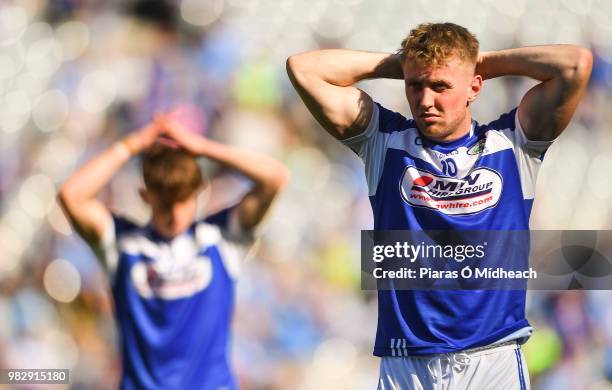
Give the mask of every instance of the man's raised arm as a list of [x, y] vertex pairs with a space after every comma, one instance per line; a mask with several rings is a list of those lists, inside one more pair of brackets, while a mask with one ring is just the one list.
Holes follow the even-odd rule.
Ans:
[[380, 53], [345, 50], [336, 49], [307, 52], [290, 56], [287, 61], [287, 71], [291, 82], [309, 110], [322, 127], [337, 139], [345, 139], [359, 134], [366, 129], [371, 118], [373, 107], [373, 101], [368, 94], [352, 85], [362, 80], [374, 78], [382, 78], [403, 79], [403, 74], [398, 54]]
[[238, 219], [242, 231], [251, 231], [261, 222], [276, 196], [288, 182], [291, 173], [283, 164], [271, 158], [248, 151], [241, 150], [203, 137], [186, 129], [170, 115], [157, 116], [155, 123], [165, 132], [165, 136], [169, 137], [181, 147], [187, 150], [195, 156], [208, 158], [237, 171], [253, 181], [254, 187], [242, 198], [237, 207]]
[[521, 126], [530, 140], [543, 141], [553, 140], [566, 128], [574, 113], [588, 82], [592, 67], [592, 53], [587, 49], [571, 45], [549, 45], [518, 48], [481, 53], [476, 70], [485, 79], [508, 75], [527, 76], [542, 82], [527, 91], [520, 104], [518, 116]]
[[104, 151], [82, 166], [73, 174], [68, 179], [61, 187], [58, 196], [60, 203], [74, 228], [85, 241], [95, 249], [100, 245], [106, 226], [111, 219], [110, 212], [104, 204], [95, 197], [129, 159], [151, 145], [159, 135], [159, 129], [154, 125], [149, 125], [136, 132], [131, 134]]

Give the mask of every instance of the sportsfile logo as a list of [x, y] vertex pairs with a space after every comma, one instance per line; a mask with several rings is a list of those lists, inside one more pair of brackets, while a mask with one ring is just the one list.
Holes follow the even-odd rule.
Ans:
[[502, 177], [494, 170], [482, 167], [474, 170], [467, 176], [463, 178], [456, 178], [440, 176], [424, 170], [409, 166], [405, 170], [401, 180], [400, 190], [403, 200], [414, 206], [438, 210], [449, 215], [466, 215], [476, 213], [495, 206], [499, 200], [503, 185]]

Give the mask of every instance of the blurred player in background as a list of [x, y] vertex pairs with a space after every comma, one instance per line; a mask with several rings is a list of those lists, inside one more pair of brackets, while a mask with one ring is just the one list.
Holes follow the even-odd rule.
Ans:
[[[568, 124], [586, 87], [592, 65], [592, 55], [587, 49], [569, 45], [536, 46], [480, 53], [478, 39], [466, 29], [453, 23], [419, 24], [402, 43], [400, 51], [394, 54], [336, 50], [307, 52], [289, 57], [287, 64], [290, 79], [311, 113], [328, 132], [353, 150], [364, 162], [376, 230], [406, 229], [415, 230], [528, 230], [536, 176], [546, 150]], [[530, 336], [532, 329], [525, 317], [525, 291], [379, 291], [379, 319], [374, 354], [382, 357], [379, 382], [379, 389], [430, 389], [434, 388], [475, 389], [491, 388], [524, 389], [530, 386], [520, 346]], [[507, 75], [526, 76], [541, 82], [526, 93], [518, 106], [489, 124], [479, 124], [471, 117], [470, 104], [479, 96], [484, 80]], [[406, 96], [414, 119], [408, 119], [375, 103], [369, 95], [354, 86], [358, 81], [376, 78], [404, 79]], [[449, 184], [480, 170], [494, 171], [501, 180], [492, 180], [492, 190], [460, 201]], [[447, 193], [432, 197], [413, 190], [415, 184], [425, 188], [434, 173]], [[476, 181], [467, 185], [489, 184]]]
[[[235, 149], [202, 137], [186, 129], [175, 115], [167, 114], [108, 148], [79, 169], [62, 186], [59, 197], [65, 211], [76, 230], [95, 252], [109, 275], [115, 302], [117, 324], [120, 330], [123, 367], [121, 387], [127, 389], [232, 389], [237, 387], [227, 356], [234, 299], [234, 284], [244, 252], [254, 240], [254, 230], [269, 209], [275, 197], [288, 180], [288, 172], [284, 166], [272, 159]], [[204, 219], [196, 219], [197, 196], [205, 184], [196, 157], [205, 157], [237, 171], [253, 181], [253, 187], [236, 205]], [[140, 226], [111, 212], [96, 196], [129, 159], [142, 153], [142, 168], [145, 186], [139, 190], [143, 200], [150, 206], [152, 217], [147, 226]]]

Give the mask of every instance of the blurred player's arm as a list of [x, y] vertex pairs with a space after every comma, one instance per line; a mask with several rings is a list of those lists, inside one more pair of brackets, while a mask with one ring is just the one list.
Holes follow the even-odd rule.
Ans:
[[150, 146], [157, 138], [159, 134], [158, 126], [149, 125], [128, 136], [107, 149], [82, 166], [73, 174], [68, 179], [61, 187], [58, 194], [58, 199], [71, 223], [74, 228], [87, 243], [95, 248], [99, 246], [108, 223], [111, 219], [111, 214], [107, 207], [100, 201], [96, 197], [99, 192], [111, 179], [124, 164], [133, 156]]
[[487, 79], [508, 75], [527, 76], [542, 82], [529, 90], [521, 100], [518, 114], [520, 123], [528, 138], [537, 141], [547, 141], [555, 139], [567, 126], [572, 117], [588, 83], [593, 61], [591, 52], [587, 49], [571, 45], [546, 45], [511, 49], [481, 53], [479, 59], [476, 72]]
[[239, 172], [253, 181], [254, 187], [242, 198], [237, 207], [238, 220], [243, 231], [249, 231], [255, 228], [262, 220], [276, 196], [287, 183], [290, 175], [288, 169], [281, 163], [271, 158], [216, 142], [184, 129], [179, 122], [173, 120], [171, 115], [157, 117], [156, 122], [164, 132], [166, 136], [171, 138], [181, 147], [198, 156], [208, 158]]
[[370, 96], [363, 91], [353, 86], [357, 82], [367, 79], [380, 78], [403, 79], [403, 73], [399, 56], [395, 54], [342, 50], [313, 51], [297, 54], [287, 58], [287, 71], [291, 82], [309, 110], [325, 130], [337, 139], [346, 139], [362, 133], [368, 126], [373, 110], [373, 102]]

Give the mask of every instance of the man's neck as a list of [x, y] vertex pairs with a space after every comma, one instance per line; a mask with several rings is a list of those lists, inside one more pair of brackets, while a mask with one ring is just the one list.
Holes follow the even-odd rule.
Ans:
[[470, 110], [467, 110], [466, 116], [462, 121], [456, 128], [455, 130], [445, 136], [441, 138], [432, 138], [427, 136], [421, 132], [424, 137], [434, 142], [448, 143], [459, 139], [463, 137], [467, 134], [471, 132], [472, 128], [472, 118]]

